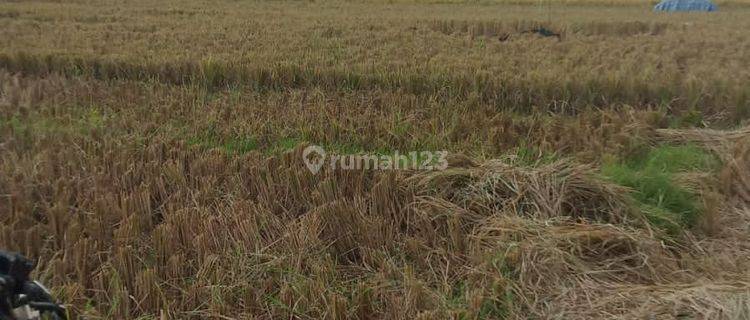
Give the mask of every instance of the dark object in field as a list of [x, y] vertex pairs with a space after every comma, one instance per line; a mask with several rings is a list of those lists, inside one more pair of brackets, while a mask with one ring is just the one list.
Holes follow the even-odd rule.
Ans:
[[57, 304], [46, 288], [38, 282], [29, 279], [29, 274], [33, 269], [33, 263], [19, 254], [0, 251], [0, 320], [31, 320], [46, 319], [63, 320], [67, 319], [65, 308]]
[[537, 27], [539, 28], [534, 28], [530, 30], [523, 31], [520, 33], [535, 33], [545, 37], [555, 37], [559, 40], [561, 40], [561, 35], [543, 27]]
[[504, 42], [510, 39], [511, 35], [508, 33], [503, 33], [498, 36], [498, 40], [501, 42]]

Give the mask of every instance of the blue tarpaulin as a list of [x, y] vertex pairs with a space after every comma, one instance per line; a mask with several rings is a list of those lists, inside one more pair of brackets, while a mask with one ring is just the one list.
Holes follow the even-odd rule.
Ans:
[[654, 11], [682, 12], [683, 11], [715, 11], [719, 8], [709, 0], [663, 0], [658, 4], [654, 7]]

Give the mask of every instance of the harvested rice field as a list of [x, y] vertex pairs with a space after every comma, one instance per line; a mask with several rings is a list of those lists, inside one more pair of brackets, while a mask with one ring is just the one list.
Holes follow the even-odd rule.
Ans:
[[68, 309], [74, 319], [750, 319], [750, 32], [750, 1], [715, 1], [720, 10], [712, 13], [655, 13], [653, 3], [636, 0], [322, 1], [146, 0], [0, 1], [0, 249], [20, 252], [36, 261], [35, 274]]

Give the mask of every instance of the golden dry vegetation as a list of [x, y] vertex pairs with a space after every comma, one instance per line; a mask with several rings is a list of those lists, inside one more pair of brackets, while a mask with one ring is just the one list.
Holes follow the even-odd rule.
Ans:
[[[36, 276], [47, 283], [78, 319], [537, 319], [646, 318], [745, 319], [750, 317], [750, 57], [750, 5], [744, 1], [718, 2], [722, 11], [711, 14], [654, 14], [650, 3], [636, 0], [367, 2], [149, 1], [0, 1], [0, 248], [19, 251], [39, 261]], [[334, 152], [387, 154], [394, 151], [449, 150], [449, 168], [442, 171], [306, 170], [301, 151], [312, 143]], [[538, 26], [560, 33], [560, 40], [523, 32]]]

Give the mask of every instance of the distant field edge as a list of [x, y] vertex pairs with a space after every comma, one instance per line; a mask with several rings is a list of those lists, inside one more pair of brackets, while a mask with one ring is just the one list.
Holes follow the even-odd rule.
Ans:
[[12, 73], [42, 76], [53, 73], [74, 77], [88, 77], [100, 80], [120, 80], [156, 82], [174, 85], [190, 85], [211, 90], [238, 88], [262, 91], [275, 91], [299, 88], [315, 88], [334, 91], [373, 90], [391, 90], [413, 94], [476, 100], [496, 106], [521, 112], [543, 107], [551, 110], [562, 109], [572, 113], [587, 108], [607, 108], [620, 105], [643, 107], [665, 107], [676, 112], [697, 109], [706, 114], [729, 112], [732, 119], [742, 120], [750, 116], [750, 92], [747, 87], [727, 79], [717, 79], [708, 83], [727, 82], [722, 85], [701, 86], [686, 79], [628, 79], [593, 74], [584, 78], [576, 77], [561, 80], [524, 76], [493, 74], [469, 70], [454, 71], [414, 69], [380, 69], [364, 70], [314, 66], [287, 63], [262, 66], [214, 60], [194, 61], [165, 61], [157, 62], [145, 60], [134, 62], [105, 58], [17, 52], [13, 53], [0, 53], [0, 67]]

